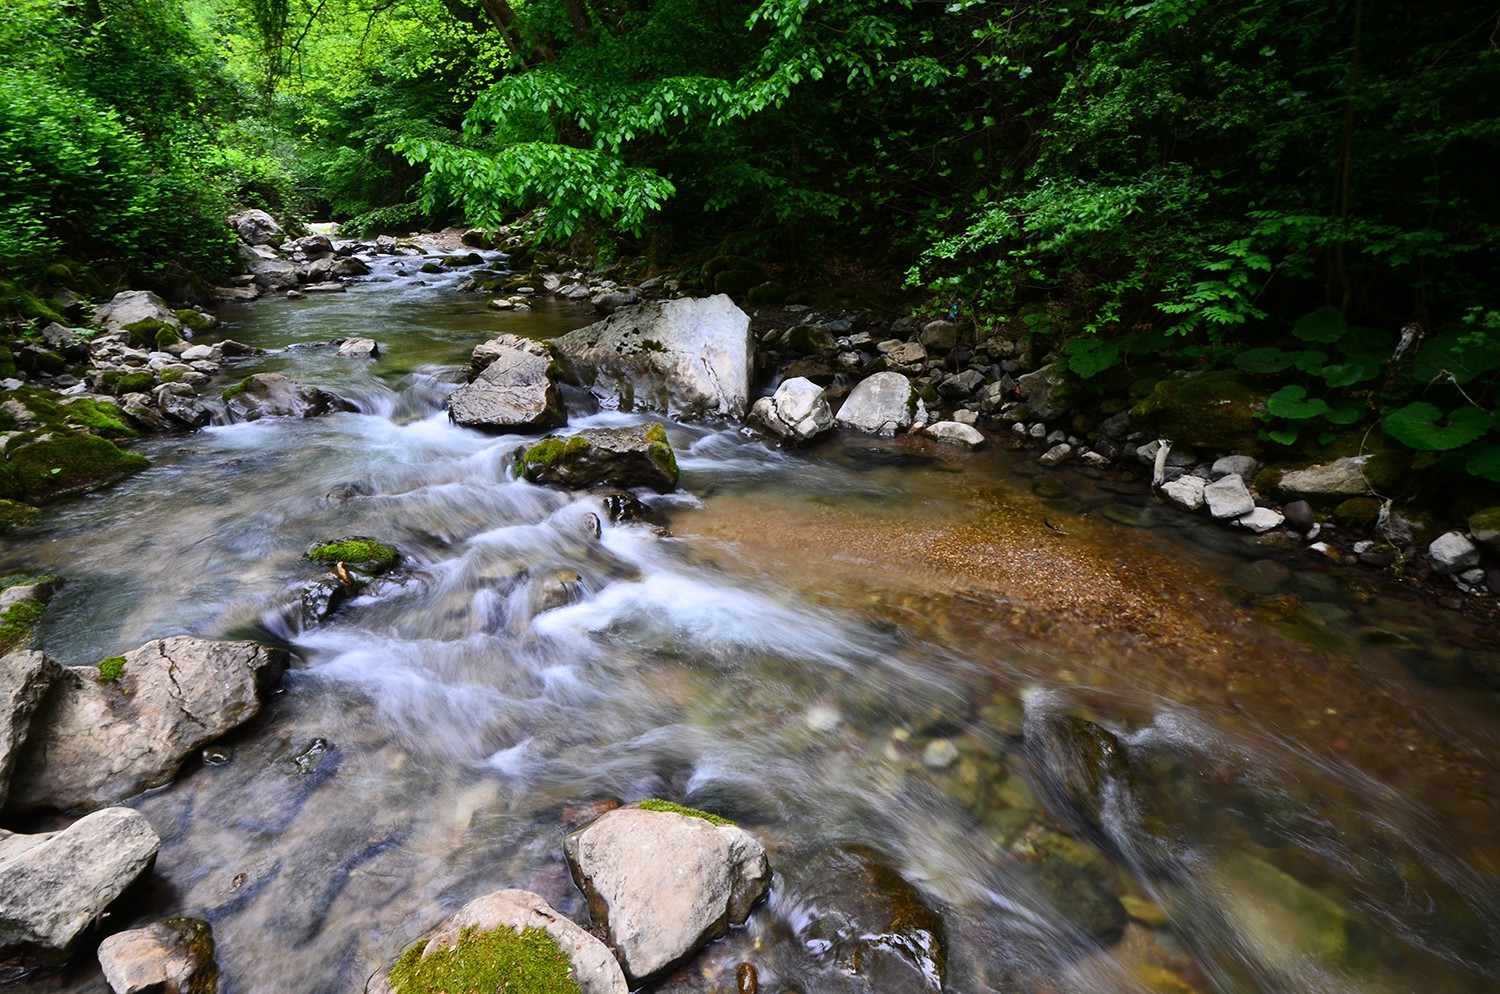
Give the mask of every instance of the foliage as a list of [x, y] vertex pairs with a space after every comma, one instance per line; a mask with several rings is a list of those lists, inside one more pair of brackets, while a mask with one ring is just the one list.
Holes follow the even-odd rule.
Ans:
[[396, 564], [398, 555], [395, 549], [372, 539], [355, 537], [315, 546], [307, 550], [307, 558], [316, 563], [332, 566], [341, 563], [370, 572], [385, 572]]
[[716, 826], [733, 826], [733, 822], [721, 816], [681, 805], [677, 803], [655, 798], [640, 801], [637, 806], [641, 809], [651, 811], [672, 813], [705, 820]]
[[440, 947], [425, 955], [426, 941], [419, 941], [408, 948], [391, 970], [389, 977], [392, 994], [495, 994], [500, 991], [531, 994], [581, 994], [582, 988], [574, 977], [568, 956], [543, 930], [529, 926], [519, 933], [505, 926], [484, 932], [472, 926], [464, 928], [452, 947]]
[[97, 673], [96, 680], [101, 683], [113, 683], [121, 679], [125, 673], [126, 661], [123, 656], [113, 656], [100, 660], [97, 664]]
[[16, 602], [0, 613], [0, 656], [26, 644], [30, 639], [45, 612], [45, 604], [33, 598], [28, 598]]

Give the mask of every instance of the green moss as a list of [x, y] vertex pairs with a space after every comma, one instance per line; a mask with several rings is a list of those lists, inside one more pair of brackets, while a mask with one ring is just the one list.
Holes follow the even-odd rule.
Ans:
[[181, 341], [181, 336], [177, 328], [166, 322], [151, 317], [122, 326], [122, 330], [129, 333], [131, 345], [136, 348], [159, 350]]
[[240, 382], [229, 387], [224, 390], [221, 395], [221, 400], [226, 402], [244, 392], [248, 387], [254, 375], [243, 378]]
[[380, 573], [391, 569], [399, 558], [395, 549], [373, 539], [361, 537], [351, 537], [310, 548], [305, 556], [313, 562], [331, 567], [341, 562], [347, 566], [367, 572]]
[[116, 482], [149, 466], [149, 462], [142, 456], [122, 450], [108, 440], [94, 435], [78, 434], [54, 434], [13, 446], [0, 464], [0, 499], [18, 500], [28, 503], [37, 503], [91, 490]]
[[0, 499], [0, 534], [32, 520], [38, 513], [37, 509], [26, 504], [10, 500]]
[[63, 415], [69, 423], [95, 434], [112, 438], [124, 438], [135, 437], [138, 433], [124, 421], [119, 407], [113, 403], [85, 398], [79, 398], [63, 407]]
[[757, 286], [763, 282], [763, 276], [758, 271], [746, 270], [728, 270], [717, 273], [713, 279], [713, 286], [716, 293], [722, 293], [738, 300], [745, 299], [752, 287]]
[[124, 675], [126, 663], [124, 656], [112, 656], [101, 660], [97, 665], [98, 674], [96, 680], [101, 683], [116, 682]]
[[1184, 444], [1210, 449], [1254, 454], [1263, 448], [1258, 434], [1263, 426], [1255, 415], [1265, 409], [1263, 391], [1247, 382], [1235, 371], [1217, 371], [1197, 375], [1159, 380], [1151, 394], [1130, 410], [1131, 422], [1146, 432]]
[[1334, 508], [1333, 517], [1336, 523], [1347, 528], [1370, 529], [1375, 526], [1382, 503], [1380, 499], [1373, 497], [1356, 497], [1344, 501]]
[[646, 432], [646, 438], [651, 443], [653, 456], [660, 462], [669, 469], [669, 474], [675, 482], [680, 476], [680, 470], [677, 463], [674, 450], [671, 448], [666, 431], [663, 425], [655, 422]]
[[54, 322], [66, 325], [67, 320], [60, 312], [62, 307], [54, 301], [45, 301], [12, 281], [0, 279], [0, 315], [12, 315], [43, 326]]
[[664, 444], [668, 444], [668, 436], [663, 424], [658, 422], [653, 424], [646, 432], [646, 438], [653, 443]]
[[777, 305], [787, 302], [788, 292], [785, 286], [779, 282], [771, 281], [752, 287], [748, 292], [748, 302], [755, 306], [764, 306]]
[[502, 927], [487, 932], [471, 927], [463, 929], [453, 947], [441, 947], [424, 956], [425, 941], [413, 944], [401, 957], [388, 975], [392, 994], [498, 994], [505, 991], [520, 994], [581, 994], [582, 989], [574, 976], [568, 956], [543, 930], [531, 927], [519, 932]]
[[204, 331], [212, 327], [212, 323], [206, 316], [195, 310], [189, 308], [174, 311], [174, 313], [183, 326], [195, 331]]
[[0, 343], [0, 379], [13, 377], [16, 373], [16, 369], [13, 351], [7, 346]]
[[636, 807], [644, 810], [671, 813], [703, 819], [717, 826], [733, 826], [733, 822], [721, 816], [661, 799], [654, 798], [641, 801]]
[[36, 599], [24, 599], [12, 605], [0, 614], [0, 657], [28, 642], [45, 611], [45, 604]]
[[563, 458], [572, 456], [591, 447], [589, 440], [579, 434], [566, 439], [553, 437], [547, 438], [525, 450], [522, 456], [523, 469], [550, 467]]

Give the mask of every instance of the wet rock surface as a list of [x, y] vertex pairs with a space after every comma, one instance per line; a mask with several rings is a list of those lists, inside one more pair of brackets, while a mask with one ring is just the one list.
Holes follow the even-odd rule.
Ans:
[[189, 918], [174, 918], [109, 936], [99, 945], [98, 956], [105, 978], [114, 994], [214, 994], [218, 989], [218, 970], [215, 962], [212, 929], [206, 921]]
[[302, 385], [280, 373], [258, 373], [248, 377], [235, 387], [225, 392], [224, 403], [226, 413], [231, 421], [252, 421], [267, 417], [309, 418], [327, 414], [334, 411], [350, 411], [355, 409], [353, 404], [319, 388]]
[[566, 412], [556, 373], [557, 365], [547, 344], [507, 334], [491, 340], [476, 348], [472, 365], [483, 368], [471, 382], [460, 387], [449, 397], [449, 414], [454, 423], [496, 432], [525, 431], [558, 427], [566, 422]]
[[664, 429], [659, 424], [612, 429], [587, 429], [568, 437], [550, 437], [521, 450], [518, 455], [522, 476], [536, 484], [559, 484], [573, 489], [605, 484], [617, 487], [644, 487], [663, 492], [674, 490], [681, 475]]

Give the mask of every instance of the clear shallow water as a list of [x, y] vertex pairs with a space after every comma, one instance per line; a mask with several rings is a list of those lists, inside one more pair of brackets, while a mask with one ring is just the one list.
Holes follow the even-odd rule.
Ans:
[[[838, 438], [805, 453], [781, 453], [726, 426], [667, 425], [684, 471], [682, 494], [648, 498], [655, 521], [612, 525], [598, 500], [510, 479], [504, 462], [520, 440], [453, 428], [441, 407], [474, 343], [527, 324], [446, 287], [396, 279], [331, 297], [249, 306], [220, 334], [280, 351], [243, 361], [226, 380], [271, 368], [351, 397], [361, 410], [310, 421], [262, 421], [146, 443], [154, 468], [114, 489], [62, 507], [8, 546], [2, 566], [46, 569], [69, 577], [41, 632], [46, 651], [77, 666], [172, 633], [285, 641], [297, 659], [262, 719], [227, 742], [228, 762], [190, 765], [178, 783], [133, 801], [164, 838], [153, 882], [120, 915], [204, 915], [214, 924], [225, 992], [348, 992], [459, 903], [503, 886], [532, 888], [576, 918], [586, 914], [561, 858], [561, 838], [607, 802], [661, 796], [728, 814], [766, 842], [777, 874], [770, 899], [749, 922], [653, 990], [734, 990], [736, 964], [755, 964], [763, 991], [922, 990], [920, 973], [897, 966], [875, 986], [852, 974], [847, 937], [827, 924], [872, 893], [924, 902], [942, 916], [948, 991], [1489, 991], [1497, 979], [1496, 717], [1492, 699], [1462, 675], [1429, 609], [1334, 572], [1205, 526], [1130, 527], [1160, 513], [1131, 484], [1036, 472], [1022, 453], [963, 455], [918, 443]], [[319, 626], [302, 626], [289, 606], [318, 573], [301, 555], [310, 544], [354, 533], [381, 537], [407, 557], [403, 569]], [[1133, 771], [1106, 786], [1090, 819], [1055, 799], [1074, 761], [1046, 732], [1068, 715], [1088, 717], [1119, 735]], [[1087, 938], [1090, 887], [1127, 897], [1134, 916], [1119, 939]], [[354, 334], [377, 338], [384, 357], [366, 364], [300, 345]], [[92, 971], [33, 976], [38, 990], [102, 990]], [[544, 337], [583, 315], [532, 315]], [[600, 414], [573, 425], [628, 423], [630, 415]]]

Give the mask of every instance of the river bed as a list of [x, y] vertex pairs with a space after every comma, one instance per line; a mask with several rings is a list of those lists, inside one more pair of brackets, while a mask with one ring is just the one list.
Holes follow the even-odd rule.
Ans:
[[[944, 990], [971, 992], [1483, 992], [1500, 984], [1499, 708], [1462, 664], [1493, 640], [1375, 573], [1357, 573], [1163, 508], [1128, 474], [1037, 469], [1034, 456], [999, 445], [971, 455], [924, 441], [842, 435], [786, 452], [729, 424], [666, 424], [684, 474], [679, 494], [647, 497], [649, 520], [612, 524], [597, 499], [514, 480], [506, 461], [519, 442], [451, 426], [443, 408], [474, 345], [504, 330], [545, 338], [591, 320], [584, 309], [544, 302], [531, 314], [490, 312], [447, 277], [398, 276], [388, 259], [346, 295], [247, 305], [214, 334], [272, 350], [235, 366], [234, 377], [271, 369], [351, 398], [359, 412], [228, 425], [140, 444], [154, 467], [114, 488], [59, 507], [6, 545], [0, 571], [45, 570], [68, 578], [39, 631], [43, 649], [79, 666], [172, 633], [285, 643], [296, 659], [265, 714], [163, 788], [133, 800], [164, 840], [152, 881], [118, 916], [202, 915], [214, 926], [224, 994], [351, 994], [418, 935], [468, 899], [504, 887], [527, 887], [581, 921], [587, 913], [562, 860], [561, 838], [606, 805], [657, 796], [726, 814], [766, 843], [776, 875], [769, 900], [740, 928], [648, 991], [733, 991], [742, 961], [770, 994], [924, 990], [920, 950], [884, 950], [894, 964], [877, 984], [827, 938], [827, 915], [876, 889], [931, 908], [942, 920]], [[302, 555], [312, 543], [368, 534], [398, 547], [404, 567], [320, 625], [305, 625], [290, 606], [318, 572]], [[1113, 732], [1132, 762], [1090, 819], [1068, 812], [1058, 793], [1072, 761], [1050, 730], [1077, 716]], [[97, 969], [84, 965], [27, 979], [37, 991], [103, 992]], [[376, 361], [343, 359], [318, 343], [359, 334], [382, 343]], [[1102, 890], [1131, 914], [1123, 929], [1091, 929]], [[569, 426], [629, 424], [644, 417], [603, 411]]]

